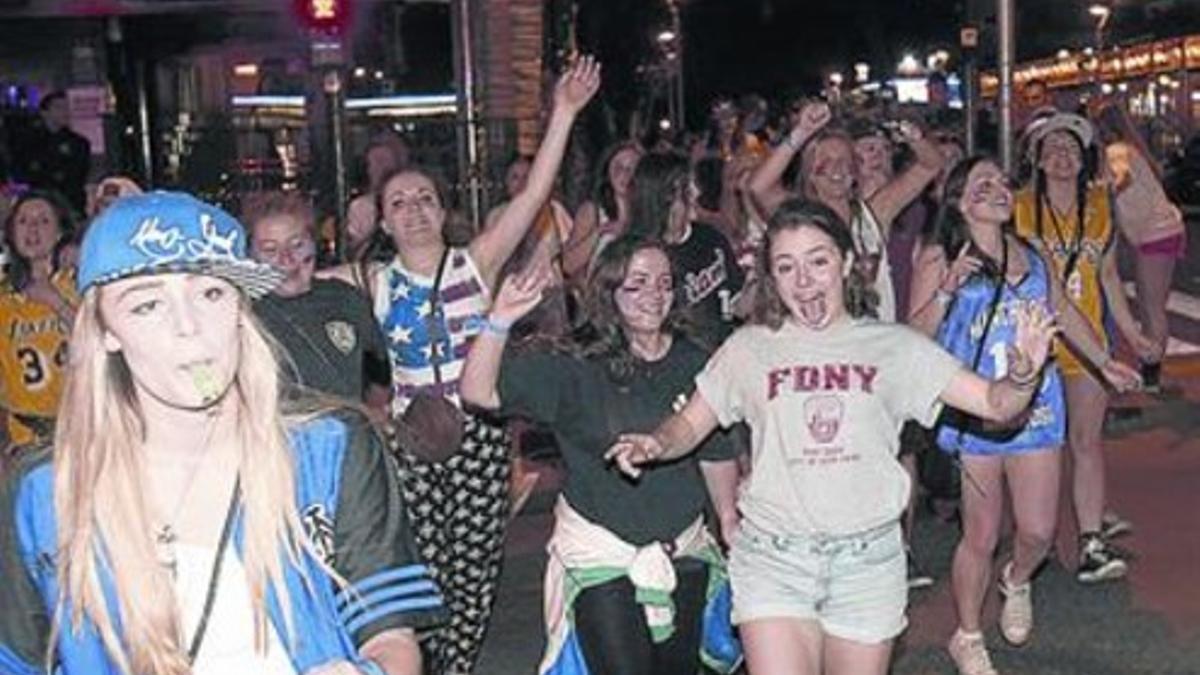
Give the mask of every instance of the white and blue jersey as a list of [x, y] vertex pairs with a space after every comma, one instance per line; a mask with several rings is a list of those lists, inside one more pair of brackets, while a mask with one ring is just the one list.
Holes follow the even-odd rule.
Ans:
[[[286, 617], [273, 589], [268, 590], [268, 616], [296, 672], [301, 673], [334, 661], [349, 661], [364, 673], [383, 673], [377, 664], [362, 658], [358, 651], [368, 639], [388, 628], [425, 628], [445, 620], [445, 608], [438, 588], [416, 552], [394, 472], [378, 440], [364, 419], [348, 420], [328, 415], [291, 429], [298, 510], [313, 551], [349, 584], [340, 588], [311, 554], [305, 553], [299, 567], [285, 564], [284, 579], [290, 601], [290, 615]], [[46, 452], [12, 474], [0, 494], [0, 665], [1, 673], [29, 675], [46, 672], [47, 641], [58, 592], [55, 558], [58, 545], [53, 492], [53, 467]], [[65, 626], [57, 635], [50, 672], [60, 675], [118, 675], [121, 671], [109, 656], [92, 622], [86, 618], [78, 631]], [[104, 563], [95, 568], [119, 632], [120, 625], [112, 579]], [[230, 554], [242, 553], [242, 515], [235, 519]], [[70, 598], [63, 616], [70, 616]]]
[[[937, 342], [969, 367], [986, 379], [999, 379], [1007, 375], [1009, 350], [1016, 340], [1016, 318], [1018, 309], [1028, 303], [1049, 304], [1049, 278], [1046, 264], [1032, 248], [1022, 245], [1029, 267], [1027, 274], [1015, 285], [1004, 282], [990, 326], [988, 320], [996, 293], [995, 282], [983, 275], [974, 275], [957, 290], [936, 335]], [[1018, 422], [999, 429], [986, 428], [982, 420], [956, 411], [947, 411], [937, 425], [937, 444], [945, 452], [982, 455], [1009, 454], [1062, 446], [1065, 437], [1066, 415], [1061, 378], [1056, 364], [1051, 360], [1044, 369], [1039, 389], [1027, 412]]]

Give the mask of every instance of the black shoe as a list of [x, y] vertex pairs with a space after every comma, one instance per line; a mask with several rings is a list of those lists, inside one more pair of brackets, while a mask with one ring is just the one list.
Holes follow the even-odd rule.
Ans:
[[1147, 363], [1143, 362], [1140, 367], [1140, 371], [1143, 391], [1151, 393], [1161, 393], [1162, 389], [1161, 382], [1161, 374], [1162, 366], [1161, 362]]
[[1080, 562], [1076, 572], [1077, 580], [1082, 583], [1091, 584], [1123, 578], [1128, 570], [1128, 565], [1123, 555], [1111, 546], [1097, 533], [1087, 533], [1081, 536], [1081, 545]]
[[911, 551], [906, 551], [907, 569], [907, 582], [908, 588], [913, 590], [927, 588], [932, 586], [934, 582], [933, 577], [926, 573], [917, 561]]

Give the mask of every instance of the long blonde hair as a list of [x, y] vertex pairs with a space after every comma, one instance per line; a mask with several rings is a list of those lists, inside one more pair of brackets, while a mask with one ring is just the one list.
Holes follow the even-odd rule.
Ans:
[[[59, 595], [52, 630], [49, 659], [61, 630], [79, 630], [85, 617], [94, 624], [111, 660], [125, 673], [181, 674], [190, 672], [172, 581], [157, 559], [148, 507], [142, 496], [143, 462], [141, 447], [145, 426], [130, 372], [122, 354], [105, 350], [98, 288], [86, 293], [74, 324], [62, 406], [55, 430], [54, 469], [54, 505], [57, 518]], [[244, 518], [243, 563], [253, 605], [256, 648], [265, 649], [268, 634], [267, 591], [272, 586], [287, 621], [286, 632], [291, 637], [290, 603], [284, 579], [284, 561], [298, 568], [302, 553], [310, 548], [294, 504], [294, 468], [279, 403], [279, 376], [271, 344], [243, 298], [239, 310], [239, 356], [233, 387], [229, 393], [237, 407], [236, 424], [242, 513]], [[99, 579], [105, 574], [111, 579], [122, 632], [119, 636]]]

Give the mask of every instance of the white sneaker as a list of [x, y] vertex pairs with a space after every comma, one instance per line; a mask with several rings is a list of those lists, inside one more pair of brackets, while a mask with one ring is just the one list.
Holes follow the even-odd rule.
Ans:
[[955, 633], [949, 643], [947, 649], [958, 670], [959, 675], [999, 675], [992, 665], [982, 633], [967, 634], [960, 628]]
[[1001, 633], [1008, 642], [1015, 646], [1022, 646], [1029, 640], [1033, 627], [1033, 611], [1031, 587], [1031, 581], [1018, 585], [1012, 584], [1009, 580], [1013, 563], [1011, 561], [1004, 567], [999, 584], [999, 589], [1004, 599], [1000, 620]]

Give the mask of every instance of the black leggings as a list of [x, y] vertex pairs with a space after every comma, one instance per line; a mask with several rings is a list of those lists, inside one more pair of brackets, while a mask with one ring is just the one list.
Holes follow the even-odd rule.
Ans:
[[706, 563], [692, 558], [684, 558], [674, 562], [678, 583], [672, 596], [675, 606], [675, 630], [671, 638], [661, 643], [652, 643], [643, 608], [635, 601], [634, 588], [627, 576], [580, 592], [574, 604], [575, 625], [582, 650], [590, 672], [606, 675], [694, 675], [700, 671], [699, 647], [708, 576]]

